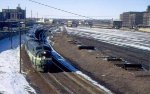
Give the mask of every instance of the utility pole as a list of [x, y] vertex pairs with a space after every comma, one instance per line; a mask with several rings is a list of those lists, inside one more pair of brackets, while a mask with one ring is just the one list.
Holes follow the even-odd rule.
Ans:
[[36, 21], [38, 21], [38, 11], [37, 14]]
[[25, 9], [25, 35], [27, 31], [26, 30], [26, 6]]
[[8, 24], [8, 27], [9, 35], [11, 50], [13, 48], [12, 45], [12, 29], [10, 25], [12, 25], [10, 23], [12, 22], [8, 20], [12, 19], [11, 18], [9, 7], [8, 5], [8, 12], [9, 18], [7, 19], [8, 21], [7, 20]]
[[12, 34], [13, 32], [11, 27], [10, 32], [11, 30], [10, 35], [11, 45], [11, 49], [13, 48], [12, 45], [12, 41], [13, 43], [12, 38]]
[[31, 19], [32, 17], [32, 9], [31, 11]]
[[21, 72], [21, 55], [22, 57], [21, 52], [21, 27], [20, 29], [21, 25], [21, 22], [19, 20], [19, 42], [20, 46], [19, 44], [20, 48], [20, 74]]

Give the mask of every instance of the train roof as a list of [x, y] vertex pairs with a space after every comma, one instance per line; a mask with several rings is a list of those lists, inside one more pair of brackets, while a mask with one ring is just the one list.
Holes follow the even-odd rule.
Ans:
[[31, 40], [33, 39], [29, 40], [28, 41], [28, 45], [31, 51], [33, 48], [35, 51], [36, 52], [40, 50], [46, 50], [51, 51], [52, 50], [50, 46], [49, 45], [44, 43], [37, 40]]

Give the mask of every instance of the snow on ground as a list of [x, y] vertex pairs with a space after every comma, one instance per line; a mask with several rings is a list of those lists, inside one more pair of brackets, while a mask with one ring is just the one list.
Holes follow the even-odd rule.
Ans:
[[98, 29], [82, 28], [67, 28], [68, 33], [84, 37], [92, 38], [100, 41], [116, 45], [121, 46], [128, 47], [132, 47], [144, 50], [146, 50], [150, 51], [150, 33], [139, 32], [133, 31], [135, 32], [128, 31], [124, 31], [112, 29]]
[[35, 90], [32, 88], [25, 78], [25, 75], [19, 73], [19, 65], [20, 67], [19, 62], [20, 64], [19, 59], [19, 38], [20, 37], [17, 36], [13, 37], [13, 49], [10, 49], [11, 45], [10, 47], [10, 42], [9, 38], [3, 39], [4, 40], [0, 40], [0, 94], [29, 94], [33, 93], [31, 94], [36, 94]]

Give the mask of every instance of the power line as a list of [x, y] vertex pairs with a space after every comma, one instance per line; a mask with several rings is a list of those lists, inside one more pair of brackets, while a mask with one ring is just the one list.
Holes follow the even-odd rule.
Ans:
[[58, 8], [45, 4], [32, 0], [29, 0], [30, 2], [37, 3], [37, 4], [45, 6], [53, 9], [61, 11], [67, 13], [78, 16], [90, 19], [94, 19], [83, 15], [82, 15], [68, 11]]

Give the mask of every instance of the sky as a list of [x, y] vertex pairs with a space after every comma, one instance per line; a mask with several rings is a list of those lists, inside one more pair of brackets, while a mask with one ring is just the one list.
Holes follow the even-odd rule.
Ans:
[[[53, 7], [61, 9], [67, 11], [85, 16], [90, 18], [99, 19], [119, 19], [119, 15], [124, 12], [131, 11], [146, 11], [148, 5], [150, 5], [150, 0], [34, 0], [36, 1]], [[37, 13], [38, 15], [38, 17], [51, 18], [85, 18], [83, 17], [82, 17], [74, 15], [60, 11], [44, 6], [34, 3], [29, 0], [0, 0], [0, 12], [2, 9], [9, 8], [7, 7], [15, 9], [20, 3], [21, 8], [24, 9], [26, 8], [27, 13], [27, 17], [31, 17], [31, 9], [32, 11], [32, 17], [37, 17]]]

